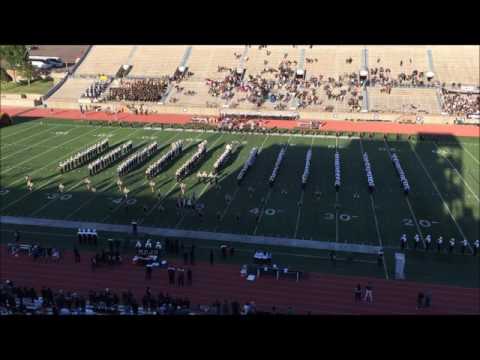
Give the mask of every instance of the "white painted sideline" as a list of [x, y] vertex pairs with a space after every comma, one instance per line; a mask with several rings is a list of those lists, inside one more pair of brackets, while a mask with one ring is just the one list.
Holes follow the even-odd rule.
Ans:
[[[138, 226], [138, 232], [144, 234], [168, 237], [173, 238], [186, 238], [227, 242], [235, 242], [268, 246], [281, 246], [323, 250], [345, 251], [354, 253], [377, 254], [380, 248], [379, 246], [366, 245], [343, 243], [336, 243], [312, 240], [301, 240], [299, 239], [249, 235], [186, 230], [167, 228], [161, 228], [142, 226]], [[90, 222], [69, 221], [63, 220], [32, 218], [24, 217], [0, 216], [0, 224], [25, 225], [72, 229], [85, 228], [93, 228], [100, 231], [131, 233], [131, 225], [120, 225]]]

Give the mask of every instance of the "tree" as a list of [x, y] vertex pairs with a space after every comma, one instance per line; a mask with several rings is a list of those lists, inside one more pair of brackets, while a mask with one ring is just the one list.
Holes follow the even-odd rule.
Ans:
[[28, 61], [27, 61], [21, 69], [19, 69], [20, 74], [25, 78], [26, 78], [28, 82], [28, 86], [30, 86], [31, 80], [34, 78], [35, 74], [35, 69], [32, 64]]
[[0, 48], [0, 59], [3, 66], [8, 69], [12, 70], [13, 72], [14, 81], [16, 82], [16, 75], [17, 71], [30, 71], [26, 68], [32, 65], [30, 63], [27, 58], [28, 52], [28, 48], [24, 45], [2, 45]]

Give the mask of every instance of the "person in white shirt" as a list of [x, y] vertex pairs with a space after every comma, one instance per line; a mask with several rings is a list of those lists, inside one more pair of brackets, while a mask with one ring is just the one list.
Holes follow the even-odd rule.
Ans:
[[453, 252], [455, 245], [455, 239], [453, 238], [452, 237], [449, 241], [449, 253], [453, 253]]
[[63, 193], [64, 189], [64, 186], [61, 182], [58, 186], [59, 193]]
[[425, 237], [426, 247], [426, 251], [428, 251], [430, 247], [432, 240], [431, 235], [429, 234]]
[[480, 240], [477, 239], [474, 243], [473, 250], [473, 255], [476, 256], [479, 248], [480, 248]]
[[465, 254], [465, 251], [468, 246], [468, 240], [466, 239], [465, 238], [462, 242], [462, 254]]
[[443, 244], [443, 238], [441, 235], [437, 240], [437, 251], [440, 252], [441, 252]]
[[406, 234], [402, 234], [401, 239], [400, 237], [401, 245], [401, 249], [404, 250], [407, 242], [407, 238]]
[[414, 249], [416, 250], [420, 241], [420, 236], [417, 234], [415, 234], [414, 239]]

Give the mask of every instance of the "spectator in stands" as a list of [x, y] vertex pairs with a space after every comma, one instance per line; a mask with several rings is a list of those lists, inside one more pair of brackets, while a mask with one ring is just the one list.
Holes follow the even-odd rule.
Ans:
[[463, 116], [474, 115], [480, 115], [480, 95], [476, 94], [455, 92], [456, 91], [450, 91], [444, 88], [442, 90], [442, 107], [443, 111], [451, 115]]

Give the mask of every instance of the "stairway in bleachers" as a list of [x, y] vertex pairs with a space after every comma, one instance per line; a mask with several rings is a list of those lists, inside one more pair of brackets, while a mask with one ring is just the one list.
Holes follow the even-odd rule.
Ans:
[[186, 67], [192, 51], [192, 46], [189, 46], [186, 50], [184, 55], [180, 63], [179, 67]]
[[244, 49], [243, 53], [240, 59], [239, 67], [240, 69], [244, 69], [245, 67], [245, 58], [247, 57], [248, 51], [248, 46], [246, 45]]

